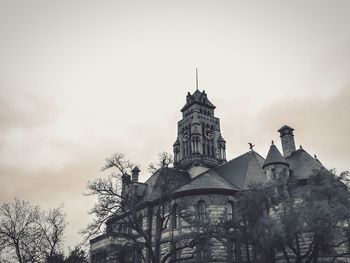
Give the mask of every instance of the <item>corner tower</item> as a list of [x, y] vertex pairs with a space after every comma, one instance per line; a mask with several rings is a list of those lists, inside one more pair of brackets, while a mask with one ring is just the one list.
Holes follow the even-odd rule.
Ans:
[[182, 118], [178, 123], [177, 139], [173, 146], [175, 166], [176, 166], [182, 169], [187, 169], [193, 166], [197, 166], [214, 167], [226, 161], [226, 143], [221, 134], [220, 125], [220, 119], [214, 116], [215, 107], [209, 100], [205, 91], [196, 90], [193, 94], [188, 93], [186, 99], [186, 103], [181, 110], [182, 114]]

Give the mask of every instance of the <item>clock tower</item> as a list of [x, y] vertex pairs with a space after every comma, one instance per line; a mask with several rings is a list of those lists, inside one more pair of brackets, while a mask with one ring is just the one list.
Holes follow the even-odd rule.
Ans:
[[214, 116], [215, 107], [209, 100], [205, 91], [201, 92], [197, 89], [193, 94], [188, 93], [186, 99], [186, 103], [181, 110], [182, 114], [182, 118], [178, 123], [178, 128], [177, 139], [173, 146], [174, 154], [174, 160], [175, 166], [181, 169], [188, 169], [195, 166], [214, 167], [226, 161], [226, 143], [221, 134], [220, 125], [220, 119]]

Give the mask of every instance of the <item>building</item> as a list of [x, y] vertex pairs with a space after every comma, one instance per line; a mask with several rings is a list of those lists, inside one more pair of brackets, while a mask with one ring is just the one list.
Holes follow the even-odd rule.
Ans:
[[[302, 148], [296, 150], [294, 138], [294, 129], [286, 125], [278, 129], [283, 150], [282, 154], [273, 142], [265, 159], [255, 151], [252, 144], [249, 151], [231, 160], [226, 160], [226, 143], [220, 127], [220, 119], [215, 116], [215, 105], [209, 100], [205, 91], [196, 90], [193, 94], [188, 93], [185, 104], [181, 110], [182, 118], [177, 125], [177, 137], [173, 147], [174, 167], [165, 167], [167, 186], [166, 191], [169, 198], [165, 201], [169, 207], [167, 212], [170, 217], [166, 229], [160, 232], [161, 238], [164, 242], [157, 253], [164, 255], [175, 248], [176, 253], [171, 253], [166, 262], [176, 258], [182, 262], [236, 262], [235, 253], [220, 241], [216, 240], [201, 248], [200, 242], [177, 251], [176, 247], [181, 246], [181, 237], [190, 234], [186, 230], [189, 226], [189, 222], [181, 219], [178, 213], [183, 214], [185, 210], [199, 222], [210, 222], [214, 224], [232, 218], [232, 206], [236, 193], [247, 189], [252, 185], [266, 183], [272, 179], [280, 172], [284, 172], [301, 184], [305, 183], [307, 179], [314, 171], [323, 167], [317, 158], [313, 157]], [[138, 237], [133, 228], [127, 225], [124, 215], [133, 212], [127, 211], [119, 215], [107, 222], [107, 233], [90, 241], [91, 249], [91, 259], [92, 263], [109, 262], [140, 262], [142, 257], [147, 260], [151, 254], [144, 247], [138, 253], [134, 242]], [[124, 187], [127, 182], [132, 182], [132, 194], [136, 196], [139, 207], [135, 213], [139, 217], [141, 228], [148, 229], [149, 233], [153, 233], [150, 242], [156, 242], [156, 232], [159, 227], [155, 221], [155, 207], [159, 206], [162, 195], [162, 177], [164, 173], [157, 171], [144, 183], [138, 182], [139, 169], [135, 167], [130, 178], [123, 178]]]

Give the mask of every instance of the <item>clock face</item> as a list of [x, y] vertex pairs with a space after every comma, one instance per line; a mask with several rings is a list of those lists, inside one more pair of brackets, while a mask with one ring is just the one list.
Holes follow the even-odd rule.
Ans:
[[206, 138], [210, 140], [214, 138], [214, 133], [212, 129], [210, 128], [205, 128], [204, 130], [204, 134]]
[[187, 141], [189, 137], [189, 130], [185, 130], [183, 133], [183, 141]]

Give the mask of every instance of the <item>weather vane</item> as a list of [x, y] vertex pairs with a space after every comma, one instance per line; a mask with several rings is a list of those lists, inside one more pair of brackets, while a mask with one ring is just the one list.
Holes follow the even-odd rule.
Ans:
[[252, 150], [254, 149], [252, 148], [256, 145], [255, 144], [253, 145], [253, 144], [249, 142], [248, 145], [249, 145], [249, 149]]

